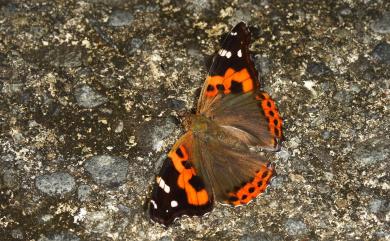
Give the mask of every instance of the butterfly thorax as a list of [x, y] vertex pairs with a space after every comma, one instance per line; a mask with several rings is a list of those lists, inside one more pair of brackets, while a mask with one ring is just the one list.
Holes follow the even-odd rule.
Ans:
[[202, 115], [192, 115], [191, 118], [191, 126], [190, 128], [195, 135], [198, 135], [206, 132], [212, 124], [210, 119]]
[[216, 122], [208, 117], [201, 115], [193, 115], [191, 119], [191, 130], [193, 134], [194, 138], [207, 144], [212, 145], [217, 143], [227, 145], [233, 149], [247, 149], [247, 146], [241, 141], [239, 139], [232, 136], [225, 130], [223, 126], [221, 126]]

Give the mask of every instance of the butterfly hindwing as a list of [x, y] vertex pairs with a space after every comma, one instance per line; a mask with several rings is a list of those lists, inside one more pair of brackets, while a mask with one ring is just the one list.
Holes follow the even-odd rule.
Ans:
[[258, 102], [258, 104], [265, 119], [268, 125], [268, 129], [271, 135], [274, 139], [276, 149], [277, 151], [280, 147], [281, 142], [284, 140], [282, 129], [283, 122], [275, 102], [274, 101], [267, 92], [261, 91], [255, 97]]
[[166, 158], [159, 174], [156, 178], [156, 181], [150, 202], [150, 215], [153, 220], [167, 226], [173, 222], [178, 217], [185, 215], [191, 216], [196, 215], [202, 215], [210, 211], [213, 206], [213, 199], [206, 189], [202, 178], [197, 175], [195, 170], [190, 161], [190, 154], [191, 138], [190, 134], [185, 134], [175, 145]]
[[248, 181], [243, 183], [228, 194], [229, 197], [224, 202], [235, 206], [247, 204], [249, 202], [265, 191], [271, 179], [275, 174], [274, 170], [274, 166], [269, 163], [267, 164], [261, 164], [259, 169], [258, 169], [253, 177]]
[[256, 152], [252, 152], [241, 140], [233, 135], [224, 128], [213, 123], [208, 123], [208, 127], [207, 132], [202, 132], [194, 134], [194, 155], [199, 162], [193, 162], [198, 174], [202, 177], [206, 185], [212, 188], [215, 199], [220, 202], [236, 205], [245, 204], [264, 191], [274, 173], [273, 167], [269, 162], [264, 154]]
[[274, 151], [279, 150], [282, 139], [282, 120], [279, 114], [276, 106], [274, 102], [266, 92], [254, 91], [254, 92], [238, 95], [226, 95], [223, 99], [214, 105], [213, 114], [213, 120], [217, 123], [232, 135], [238, 138], [247, 145], [261, 147], [262, 149]]

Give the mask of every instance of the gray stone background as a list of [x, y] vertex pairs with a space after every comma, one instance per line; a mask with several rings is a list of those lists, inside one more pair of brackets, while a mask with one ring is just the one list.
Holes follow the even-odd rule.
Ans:
[[[390, 240], [389, 164], [390, 154], [389, 108], [390, 104], [390, 3], [384, 0], [294, 1], [277, 0], [227, 1], [186, 0], [136, 1], [113, 0], [55, 1], [41, 0], [23, 1], [1, 0], [0, 8], [0, 240], [64, 240], [68, 241], [91, 240]], [[194, 107], [207, 71], [206, 64], [218, 46], [222, 35], [241, 19], [251, 25], [253, 57], [265, 87], [278, 103], [283, 118], [286, 139], [283, 149], [274, 158], [278, 175], [267, 192], [246, 207], [232, 208], [219, 205], [206, 217], [182, 218], [166, 229], [151, 222], [145, 209], [155, 175], [161, 166], [165, 154], [183, 131], [180, 123], [182, 115]]]

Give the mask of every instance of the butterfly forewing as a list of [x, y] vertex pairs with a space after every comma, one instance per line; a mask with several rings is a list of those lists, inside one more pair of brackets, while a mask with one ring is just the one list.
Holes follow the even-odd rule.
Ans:
[[183, 215], [193, 216], [194, 215], [202, 215], [210, 211], [213, 206], [213, 198], [207, 191], [204, 183], [201, 177], [197, 175], [191, 160], [192, 137], [190, 133], [187, 133], [175, 144], [165, 161], [158, 176], [156, 178], [156, 183], [153, 190], [149, 209], [150, 215], [153, 220], [166, 226], [172, 223], [174, 219]]
[[250, 34], [244, 22], [239, 23], [232, 29], [223, 42], [221, 48], [215, 56], [207, 77], [202, 89], [200, 98], [198, 104], [198, 113], [203, 114], [210, 111], [209, 107], [215, 100], [219, 93], [229, 94], [232, 93], [236, 94], [249, 92], [259, 87], [258, 74], [254, 67], [254, 66], [249, 54]]
[[[253, 66], [252, 60], [250, 59], [249, 50], [250, 41], [251, 41], [250, 33], [245, 23], [240, 22], [232, 29], [223, 42], [221, 47], [212, 64], [209, 71], [209, 75], [214, 76], [221, 76], [225, 74], [227, 69], [231, 68], [236, 71], [242, 70], [243, 68], [247, 68], [247, 70], [254, 82], [258, 82], [257, 72]], [[259, 84], [253, 83], [257, 86]]]
[[234, 136], [238, 138], [248, 145], [251, 146], [257, 146], [267, 150], [279, 150], [282, 137], [282, 121], [279, 115], [276, 107], [272, 99], [270, 99], [269, 95], [263, 92], [256, 91], [251, 93], [243, 94], [237, 96], [231, 95], [224, 96], [223, 100], [215, 105], [213, 113], [213, 120]]

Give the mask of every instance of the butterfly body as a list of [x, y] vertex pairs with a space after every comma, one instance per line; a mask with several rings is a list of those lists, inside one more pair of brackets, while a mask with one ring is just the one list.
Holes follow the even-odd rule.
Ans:
[[248, 50], [250, 39], [250, 34], [245, 24], [241, 22], [234, 27], [222, 45], [221, 49], [214, 59], [201, 93], [196, 114], [191, 117], [191, 123], [187, 132], [178, 140], [169, 153], [157, 177], [151, 200], [150, 213], [152, 219], [164, 225], [169, 225], [174, 219], [183, 215], [201, 215], [210, 211], [213, 207], [214, 200], [235, 206], [247, 204], [265, 190], [271, 178], [275, 174], [274, 169], [264, 154], [254, 151], [252, 147], [259, 147], [264, 150], [271, 151], [278, 151], [282, 138], [282, 122], [275, 104], [268, 94], [259, 89], [260, 83]]
[[211, 124], [211, 120], [208, 118], [202, 115], [192, 115], [191, 121], [191, 125], [190, 130], [192, 130], [195, 134], [196, 135], [202, 135], [206, 134]]
[[197, 142], [201, 142], [205, 145], [216, 143], [222, 143], [229, 146], [234, 149], [241, 148], [247, 148], [247, 146], [243, 144], [240, 140], [230, 135], [228, 132], [224, 131], [223, 127], [219, 125], [214, 121], [207, 117], [200, 115], [195, 115], [192, 119], [192, 124], [190, 130], [192, 133], [193, 137]]

